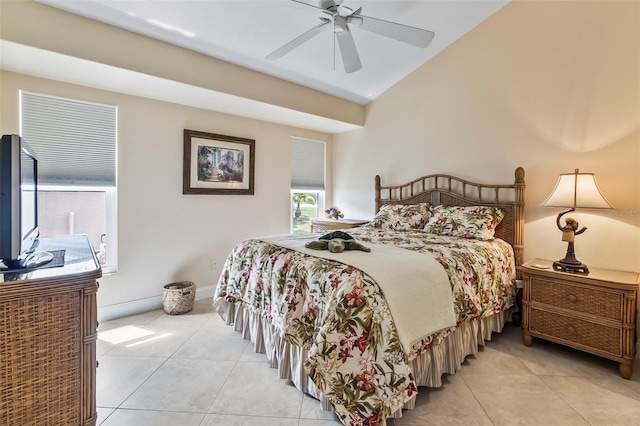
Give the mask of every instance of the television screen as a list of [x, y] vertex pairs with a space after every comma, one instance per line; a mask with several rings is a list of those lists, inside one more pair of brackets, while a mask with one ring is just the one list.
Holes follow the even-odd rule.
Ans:
[[37, 174], [37, 158], [35, 153], [19, 135], [3, 135], [0, 144], [0, 259], [6, 268], [12, 269], [24, 267], [32, 263], [28, 255], [36, 248], [38, 233]]
[[37, 161], [35, 155], [24, 142], [21, 145], [21, 153], [20, 157], [21, 165], [20, 194], [21, 226], [21, 253], [32, 251], [32, 247], [38, 235], [38, 217], [36, 184], [37, 182]]

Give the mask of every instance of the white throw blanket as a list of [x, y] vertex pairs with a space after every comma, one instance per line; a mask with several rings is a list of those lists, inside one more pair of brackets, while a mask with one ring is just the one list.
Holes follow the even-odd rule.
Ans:
[[318, 240], [317, 235], [312, 236], [287, 234], [257, 238], [259, 240], [314, 256], [334, 260], [361, 270], [375, 280], [381, 289], [388, 304], [406, 354], [414, 343], [444, 328], [455, 326], [456, 322], [451, 288], [447, 274], [442, 265], [430, 254], [421, 253], [388, 245], [362, 243], [371, 249], [371, 253], [357, 250], [332, 253], [327, 250], [317, 250], [305, 248], [305, 243]]

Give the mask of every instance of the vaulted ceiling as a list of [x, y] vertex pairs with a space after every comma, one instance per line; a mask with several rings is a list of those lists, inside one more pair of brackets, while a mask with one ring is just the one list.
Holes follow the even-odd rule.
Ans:
[[[427, 61], [506, 4], [509, 0], [425, 0], [417, 1], [347, 0], [335, 2], [331, 0], [169, 0], [37, 0], [41, 3], [154, 38], [355, 102], [365, 105]], [[360, 70], [349, 73], [345, 72], [339, 48], [336, 44], [332, 25], [277, 60], [264, 59], [268, 54], [323, 22], [321, 16], [326, 16], [318, 7], [343, 3], [341, 12], [361, 8], [362, 15], [431, 31], [435, 33], [433, 40], [425, 49], [358, 28], [357, 21], [349, 25], [362, 65]]]

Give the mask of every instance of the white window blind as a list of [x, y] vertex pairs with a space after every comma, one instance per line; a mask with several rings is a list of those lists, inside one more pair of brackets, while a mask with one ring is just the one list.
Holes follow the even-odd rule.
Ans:
[[38, 176], [39, 184], [88, 186], [116, 186], [116, 154], [117, 108], [112, 106], [21, 91], [21, 136], [35, 151], [38, 157]]
[[292, 138], [291, 177], [291, 188], [298, 190], [325, 190], [325, 143], [323, 142], [300, 138]]

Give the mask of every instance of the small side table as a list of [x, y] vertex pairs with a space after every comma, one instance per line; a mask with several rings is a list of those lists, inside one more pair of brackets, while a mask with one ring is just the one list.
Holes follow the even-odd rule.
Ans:
[[551, 341], [619, 362], [619, 373], [625, 379], [631, 378], [636, 348], [636, 331], [637, 301], [640, 278], [640, 273], [608, 269], [590, 268], [589, 275], [555, 271], [552, 267], [553, 261], [542, 259], [534, 259], [521, 266], [523, 277], [523, 318], [522, 325], [523, 341], [526, 346], [531, 346], [535, 337]]
[[312, 232], [322, 232], [343, 229], [347, 229], [356, 227], [365, 224], [369, 222], [368, 220], [348, 219], [327, 219], [311, 219], [311, 226]]

